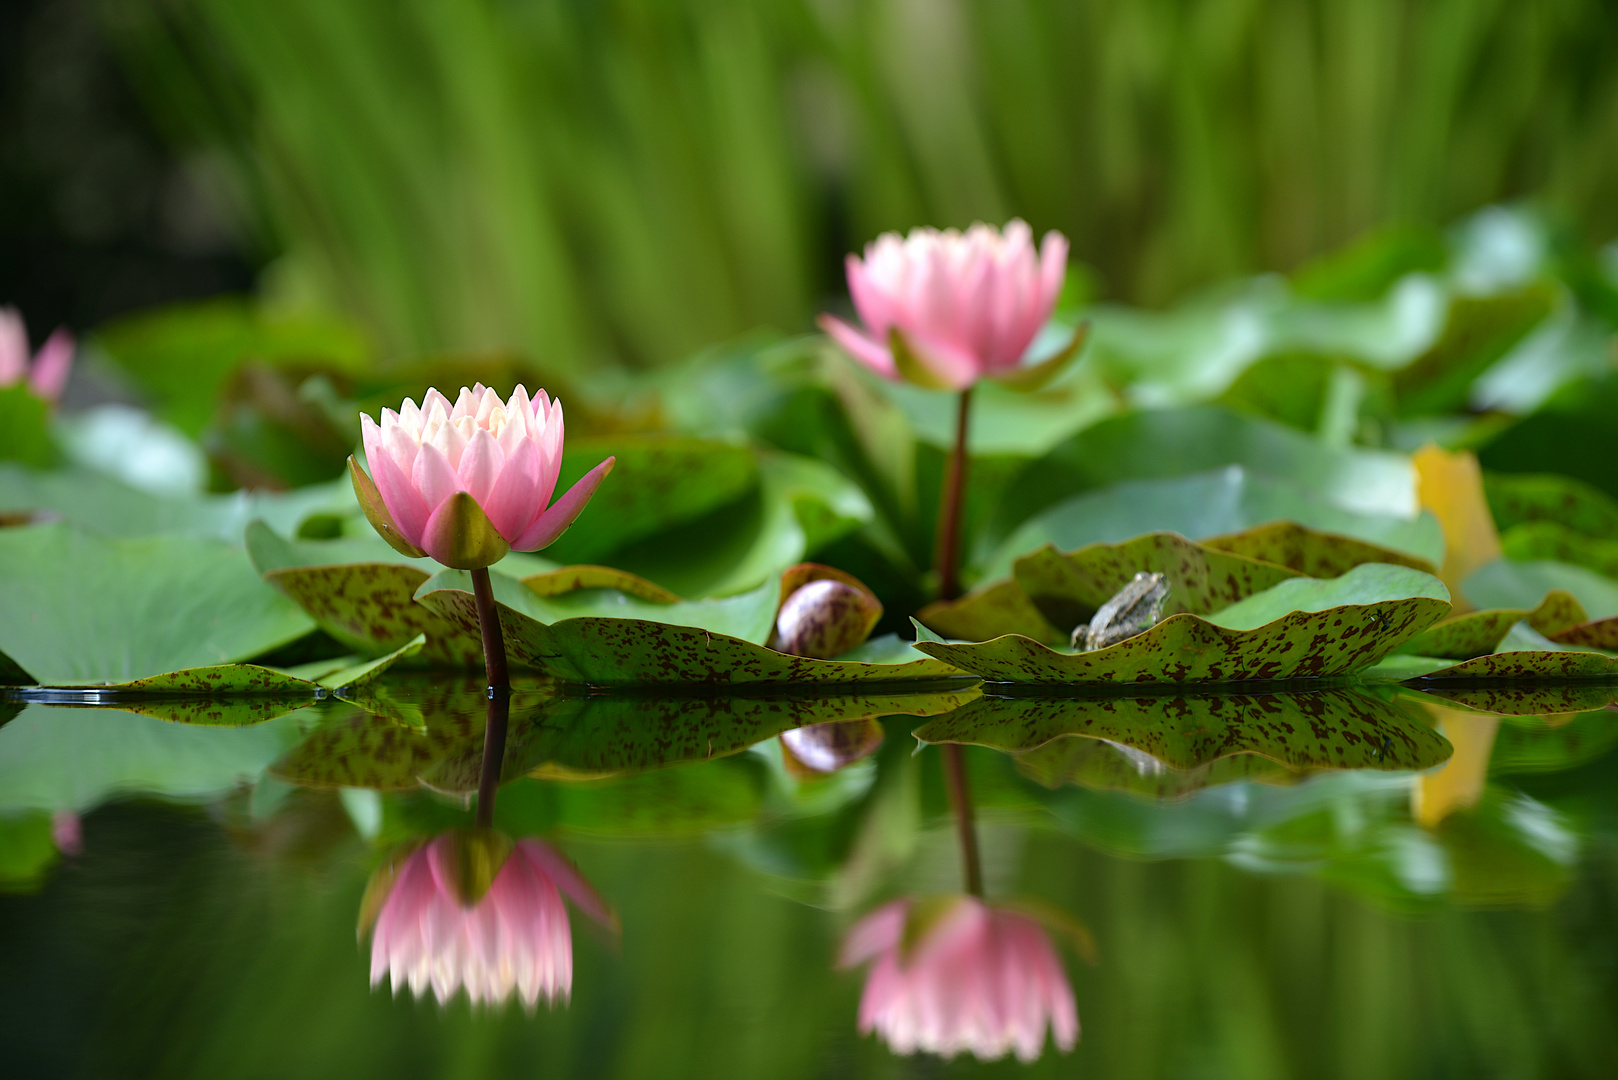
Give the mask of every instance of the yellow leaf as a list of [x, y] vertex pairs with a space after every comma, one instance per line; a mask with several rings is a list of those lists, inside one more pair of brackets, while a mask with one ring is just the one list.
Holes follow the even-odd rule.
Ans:
[[1446, 539], [1446, 551], [1439, 575], [1449, 589], [1458, 611], [1471, 610], [1460, 590], [1461, 582], [1475, 570], [1502, 555], [1500, 540], [1484, 495], [1480, 469], [1475, 455], [1466, 451], [1451, 453], [1429, 443], [1417, 451], [1412, 460], [1418, 475], [1418, 499], [1422, 507], [1432, 511], [1441, 523]]

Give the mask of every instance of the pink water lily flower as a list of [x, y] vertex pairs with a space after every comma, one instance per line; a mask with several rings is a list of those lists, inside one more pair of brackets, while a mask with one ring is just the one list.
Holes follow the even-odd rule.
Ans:
[[463, 903], [463, 888], [458, 879], [456, 836], [445, 833], [410, 854], [400, 868], [376, 920], [371, 949], [371, 985], [376, 988], [386, 975], [396, 993], [405, 985], [420, 998], [429, 988], [442, 1005], [464, 988], [471, 1002], [499, 1005], [515, 995], [531, 1010], [543, 996], [549, 1004], [569, 997], [572, 983], [571, 933], [563, 894], [603, 925], [613, 925], [612, 913], [569, 861], [549, 845], [534, 839], [518, 839], [483, 895], [474, 904]]
[[462, 390], [453, 404], [435, 388], [427, 392], [420, 407], [407, 398], [398, 412], [384, 408], [380, 425], [362, 414], [362, 435], [370, 476], [351, 461], [351, 477], [372, 524], [400, 551], [418, 557], [426, 553], [447, 566], [470, 569], [487, 567], [511, 550], [534, 551], [550, 545], [573, 523], [615, 463], [609, 456], [551, 504], [562, 464], [564, 424], [561, 402], [550, 400], [542, 389], [533, 400], [520, 384], [508, 400], [480, 384]]
[[[983, 377], [1008, 374], [1018, 368], [1034, 338], [1051, 315], [1065, 279], [1068, 242], [1060, 233], [1048, 232], [1037, 251], [1028, 224], [1014, 219], [1003, 230], [979, 222], [963, 232], [916, 228], [905, 238], [888, 232], [866, 247], [864, 259], [849, 254], [845, 263], [852, 301], [864, 325], [863, 330], [827, 314], [819, 324], [849, 354], [876, 372], [890, 378], [923, 379], [941, 387], [964, 390]], [[904, 370], [893, 352], [896, 344], [908, 350], [924, 371]]]
[[28, 336], [25, 321], [14, 307], [0, 308], [0, 390], [25, 380], [33, 395], [50, 403], [59, 400], [71, 373], [75, 346], [73, 335], [63, 327], [54, 331], [41, 347], [30, 365]]
[[[1080, 1035], [1075, 1000], [1062, 964], [1043, 928], [1029, 916], [994, 908], [969, 895], [919, 902], [903, 899], [880, 908], [856, 924], [845, 941], [839, 962], [846, 968], [874, 959], [858, 1011], [860, 1032], [876, 1031], [896, 1053], [932, 1052], [948, 1058], [967, 1050], [983, 1060], [995, 1060], [1012, 1050], [1024, 1063], [1036, 1060], [1044, 1048], [1047, 1025], [1059, 1050], [1070, 1051]], [[906, 926], [924, 903], [924, 924], [906, 934]]]

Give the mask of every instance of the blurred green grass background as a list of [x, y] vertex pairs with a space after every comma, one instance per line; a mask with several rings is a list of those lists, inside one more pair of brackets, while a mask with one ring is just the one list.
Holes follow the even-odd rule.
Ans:
[[1066, 232], [1108, 298], [1160, 306], [1207, 282], [1260, 269], [1288, 270], [1385, 223], [1441, 224], [1500, 199], [1534, 196], [1599, 242], [1618, 232], [1618, 201], [1611, 199], [1618, 139], [1618, 8], [1598, 0], [1367, 0], [1353, 4], [1290, 0], [615, 0], [436, 0], [123, 0], [93, 4], [96, 23], [193, 188], [218, 205], [271, 301], [334, 308], [366, 325], [385, 356], [510, 349], [555, 375], [660, 365], [763, 324], [794, 332], [842, 293], [841, 257], [883, 230], [1013, 217]]

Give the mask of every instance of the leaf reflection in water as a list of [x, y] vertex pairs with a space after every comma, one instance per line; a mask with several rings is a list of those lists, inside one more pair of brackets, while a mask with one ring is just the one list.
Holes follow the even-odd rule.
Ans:
[[[1421, 770], [1439, 764], [1450, 756], [1451, 745], [1405, 706], [1403, 697], [1355, 689], [1301, 693], [1113, 696], [1105, 697], [984, 697], [916, 729], [923, 742], [976, 744], [1027, 755], [1023, 767], [1045, 783], [1094, 775], [1096, 762], [1112, 758], [1149, 782], [1143, 787], [1152, 794], [1179, 795], [1219, 781], [1317, 769]], [[1105, 752], [1067, 745], [1070, 736], [1111, 744]], [[1165, 782], [1159, 767], [1188, 774]], [[1143, 784], [1107, 782], [1098, 785], [1142, 789]], [[1116, 779], [1127, 776], [1125, 769], [1100, 770]], [[1241, 762], [1237, 755], [1255, 756], [1257, 760]]]

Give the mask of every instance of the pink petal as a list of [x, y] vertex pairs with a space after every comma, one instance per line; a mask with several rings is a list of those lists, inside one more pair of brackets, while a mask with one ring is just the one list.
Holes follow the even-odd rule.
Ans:
[[1047, 233], [1042, 242], [1040, 254], [1040, 286], [1038, 303], [1040, 324], [1048, 321], [1058, 300], [1064, 283], [1069, 251], [1069, 242], [1062, 234], [1053, 230]]
[[531, 438], [519, 441], [507, 459], [496, 483], [487, 500], [480, 502], [495, 529], [509, 543], [520, 537], [523, 531], [543, 513], [550, 491], [540, 496], [542, 460], [537, 444]]
[[838, 956], [837, 967], [842, 968], [853, 967], [880, 953], [896, 947], [901, 939], [910, 903], [907, 898], [891, 902], [875, 910], [857, 922], [847, 935]]
[[861, 261], [856, 256], [850, 255], [845, 259], [846, 275], [852, 301], [867, 330], [876, 337], [885, 336], [887, 329], [894, 321], [893, 305], [889, 296], [878, 284]]
[[609, 927], [615, 925], [616, 920], [610, 908], [572, 863], [553, 848], [537, 840], [527, 839], [518, 842], [518, 848], [536, 870], [554, 883], [580, 909], [601, 925]]
[[393, 458], [384, 451], [372, 455], [368, 449], [367, 456], [373, 481], [402, 537], [418, 548], [431, 509], [422, 496]]
[[891, 379], [898, 379], [898, 372], [889, 350], [868, 337], [862, 332], [842, 320], [828, 314], [822, 314], [817, 321], [821, 328], [847, 353], [878, 374]]
[[582, 511], [615, 463], [615, 457], [609, 457], [589, 472], [531, 525], [518, 540], [511, 543], [512, 550], [531, 551], [542, 549], [555, 541], [573, 522]]
[[505, 454], [494, 437], [484, 428], [478, 428], [473, 435], [458, 465], [457, 472], [461, 488], [469, 493], [487, 511], [489, 499], [496, 486], [506, 460]]
[[50, 335], [37, 354], [30, 377], [31, 387], [37, 396], [52, 402], [59, 400], [70, 376], [74, 358], [75, 345], [73, 335], [64, 328], [59, 328]]
[[458, 474], [437, 447], [429, 443], [424, 443], [419, 450], [410, 480], [413, 488], [419, 494], [429, 513], [438, 508], [443, 501], [460, 489]]

